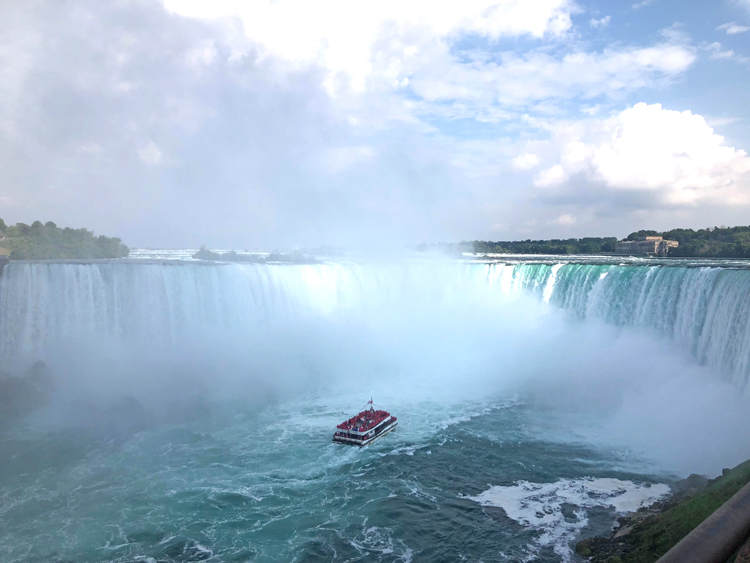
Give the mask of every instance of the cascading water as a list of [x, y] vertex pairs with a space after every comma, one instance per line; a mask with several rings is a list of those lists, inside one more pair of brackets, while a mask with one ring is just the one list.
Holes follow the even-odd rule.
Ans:
[[88, 264], [18, 263], [7, 266], [0, 281], [0, 357], [7, 362], [19, 358], [45, 357], [50, 345], [73, 336], [91, 341], [105, 337], [120, 338], [129, 343], [147, 343], [155, 347], [167, 347], [214, 329], [235, 334], [252, 332], [306, 317], [323, 318], [344, 311], [377, 309], [392, 303], [429, 301], [432, 305], [469, 300], [471, 291], [488, 299], [486, 284], [472, 282], [472, 275], [480, 281], [481, 271], [441, 264], [415, 268], [386, 267], [369, 268], [352, 265], [238, 265], [99, 263]]
[[[750, 270], [560, 263], [475, 264], [435, 261], [370, 264], [277, 265], [131, 261], [106, 263], [10, 263], [0, 275], [0, 370], [22, 373], [34, 359], [46, 360], [56, 385], [51, 403], [0, 435], [0, 552], [9, 563], [56, 561], [130, 563], [214, 561], [341, 561], [366, 562], [488, 560], [572, 561], [572, 543], [582, 533], [608, 532], [617, 513], [651, 503], [665, 493], [673, 472], [712, 472], [745, 459], [750, 443], [726, 430], [749, 425], [746, 403], [717, 373], [744, 387], [747, 379]], [[362, 451], [330, 444], [333, 428], [371, 397], [400, 418], [399, 430]]]
[[643, 328], [672, 339], [691, 353], [698, 361], [715, 367], [741, 389], [746, 388], [750, 371], [750, 271], [717, 267], [684, 267], [571, 264], [523, 264], [514, 266], [488, 265], [488, 279], [501, 279], [508, 268], [512, 271], [512, 287], [535, 293], [549, 303], [572, 311], [582, 319], [600, 319], [611, 325]]
[[571, 311], [581, 319], [598, 319], [613, 325], [646, 329], [673, 340], [701, 362], [715, 367], [738, 387], [745, 389], [750, 371], [750, 271], [740, 269], [579, 264], [549, 264], [431, 265], [376, 268], [336, 264], [305, 266], [228, 265], [217, 266], [107, 263], [85, 265], [28, 263], [8, 265], [0, 281], [0, 358], [11, 363], [18, 358], [45, 357], [49, 344], [69, 335], [92, 339], [105, 335], [167, 347], [188, 335], [198, 335], [209, 326], [238, 333], [303, 316], [329, 315], [341, 310], [381, 306], [388, 301], [429, 300], [436, 305], [463, 299], [490, 299], [489, 288], [505, 295], [522, 292], [535, 294], [543, 301]]

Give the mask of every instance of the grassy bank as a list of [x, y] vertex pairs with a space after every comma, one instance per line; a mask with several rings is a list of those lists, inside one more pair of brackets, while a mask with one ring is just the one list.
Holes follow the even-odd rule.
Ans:
[[684, 480], [676, 485], [677, 494], [659, 505], [622, 518], [610, 538], [590, 538], [577, 543], [576, 552], [596, 563], [652, 563], [664, 554], [750, 481], [750, 459], [731, 470], [725, 470], [722, 476], [696, 486], [696, 479]]

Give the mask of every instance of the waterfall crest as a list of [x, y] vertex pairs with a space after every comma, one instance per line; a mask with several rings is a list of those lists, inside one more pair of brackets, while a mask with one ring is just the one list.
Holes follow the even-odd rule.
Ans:
[[739, 388], [745, 388], [750, 370], [750, 271], [715, 267], [692, 268], [638, 265], [548, 264], [482, 264], [440, 263], [416, 265], [360, 266], [348, 264], [302, 265], [271, 265], [139, 264], [114, 262], [85, 264], [39, 263], [10, 263], [0, 278], [0, 356], [6, 363], [18, 358], [43, 358], [50, 344], [68, 335], [91, 340], [104, 335], [163, 347], [211, 327], [236, 332], [260, 330], [265, 326], [295, 318], [334, 314], [338, 311], [380, 307], [394, 300], [421, 300], [436, 305], [486, 300], [527, 292], [582, 319], [597, 319], [610, 324], [649, 330], [673, 340], [703, 364], [713, 366]]

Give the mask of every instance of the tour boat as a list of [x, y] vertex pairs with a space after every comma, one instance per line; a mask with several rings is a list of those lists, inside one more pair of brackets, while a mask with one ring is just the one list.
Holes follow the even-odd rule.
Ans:
[[392, 431], [397, 425], [397, 417], [391, 416], [389, 412], [382, 410], [375, 410], [371, 399], [368, 403], [369, 407], [350, 419], [337, 426], [337, 429], [333, 436], [333, 442], [335, 443], [358, 446], [365, 446], [382, 436]]

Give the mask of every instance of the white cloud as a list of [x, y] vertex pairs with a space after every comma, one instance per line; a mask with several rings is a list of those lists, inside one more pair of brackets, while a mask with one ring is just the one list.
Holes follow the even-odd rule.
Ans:
[[596, 105], [592, 106], [582, 106], [580, 109], [581, 112], [587, 115], [592, 116], [596, 115], [600, 110], [600, 106]]
[[34, 19], [28, 12], [17, 10], [2, 14], [0, 21], [0, 66], [3, 75], [0, 81], [0, 134], [15, 135], [17, 132], [14, 121], [14, 114], [23, 101], [24, 89], [33, 71], [34, 57], [43, 41], [43, 37], [39, 30], [31, 28], [30, 23]]
[[736, 24], [734, 22], [730, 22], [719, 26], [715, 29], [725, 31], [728, 35], [732, 35], [746, 32], [746, 31], [750, 30], [750, 27]]
[[78, 146], [77, 150], [77, 154], [98, 155], [102, 153], [103, 149], [100, 144], [93, 142], [88, 143], [84, 143]]
[[640, 2], [636, 3], [632, 5], [632, 8], [637, 10], [638, 9], [649, 6], [655, 2], [655, 0], [643, 0]]
[[524, 170], [533, 168], [537, 166], [540, 162], [539, 157], [535, 154], [526, 152], [513, 159], [512, 163], [514, 167], [520, 169]]
[[565, 226], [570, 226], [576, 223], [577, 218], [571, 214], [563, 214], [551, 222], [554, 224]]
[[145, 164], [153, 166], [162, 162], [163, 155], [161, 150], [152, 140], [144, 146], [137, 150], [139, 157]]
[[371, 160], [375, 157], [375, 152], [371, 147], [365, 146], [352, 146], [350, 147], [339, 147], [327, 149], [325, 157], [321, 162], [323, 165], [323, 172], [327, 174], [337, 174], [354, 166]]
[[467, 63], [453, 61], [448, 65], [425, 66], [415, 73], [411, 82], [413, 92], [429, 102], [457, 100], [483, 108], [495, 102], [505, 106], [523, 107], [537, 101], [548, 99], [568, 99], [580, 96], [587, 98], [620, 93], [658, 84], [687, 70], [696, 58], [694, 48], [682, 44], [664, 43], [652, 47], [638, 48], [605, 49], [602, 53], [572, 52], [558, 58], [543, 52], [534, 52], [521, 56], [511, 53], [501, 53], [498, 62], [481, 60]]
[[710, 58], [715, 60], [728, 59], [735, 57], [735, 52], [732, 50], [717, 50], [710, 55]]
[[704, 49], [710, 52], [710, 58], [714, 60], [727, 59], [733, 58], [735, 56], [735, 52], [732, 50], [724, 50], [719, 42], [715, 42], [705, 46]]
[[[613, 116], [611, 103], [642, 87], [661, 88], [689, 69], [700, 50], [674, 27], [653, 45], [613, 44], [596, 52], [585, 51], [575, 35], [565, 36], [570, 20], [549, 18], [556, 5], [562, 14], [573, 14], [573, 3], [558, 1], [532, 5], [506, 1], [503, 9], [542, 12], [539, 29], [519, 18], [497, 22], [525, 40], [492, 42], [491, 15], [440, 27], [431, 13], [426, 24], [400, 16], [395, 3], [366, 9], [396, 11], [378, 24], [350, 66], [332, 59], [345, 31], [316, 31], [303, 22], [301, 32], [318, 34], [318, 50], [284, 56], [263, 42], [247, 39], [240, 20], [196, 21], [166, 13], [156, 1], [115, 3], [75, 0], [36, 9], [32, 3], [0, 3], [0, 62], [14, 63], [9, 84], [0, 83], [0, 163], [8, 175], [5, 220], [33, 221], [39, 216], [122, 236], [131, 244], [261, 246], [381, 241], [456, 240], [487, 237], [493, 228], [507, 238], [555, 236], [566, 228], [554, 220], [573, 214], [576, 229], [590, 230], [600, 216], [599, 232], [630, 228], [627, 209], [589, 209], [584, 203], [635, 197], [647, 202], [640, 209], [663, 209], [667, 195], [697, 191], [672, 185], [696, 177], [708, 182], [697, 201], [741, 200], [739, 166], [747, 156], [733, 149], [724, 165], [709, 152], [695, 174], [682, 165], [701, 161], [701, 147], [681, 158], [670, 153], [663, 158], [673, 165], [673, 176], [652, 187], [651, 163], [621, 143], [635, 135], [637, 143], [660, 139], [658, 132], [629, 133], [625, 112]], [[353, 92], [346, 76], [364, 60], [364, 90]], [[683, 207], [673, 213], [693, 213], [703, 221], [706, 209]], [[716, 222], [731, 223], [732, 208], [723, 207]], [[565, 114], [586, 118], [579, 123], [561, 123]], [[13, 16], [14, 11], [32, 14], [26, 24]], [[469, 6], [434, 8], [469, 13]], [[500, 128], [467, 121], [504, 122]], [[284, 0], [266, 10], [288, 10]], [[341, 88], [320, 88], [327, 79]], [[23, 42], [36, 34], [44, 40]], [[579, 201], [565, 201], [572, 191]], [[607, 148], [616, 154], [606, 161]]]
[[726, 145], [723, 137], [715, 133], [702, 116], [686, 111], [681, 112], [664, 109], [658, 104], [640, 103], [610, 118], [556, 126], [551, 144], [555, 153], [554, 164], [536, 177], [535, 185], [542, 187], [559, 186], [574, 177], [584, 178], [590, 184], [611, 190], [652, 192], [660, 202], [674, 204], [691, 204], [703, 201], [718, 204], [750, 203], [750, 158], [745, 152]]
[[330, 72], [326, 82], [330, 89], [335, 89], [338, 73], [344, 73], [350, 77], [355, 88], [362, 91], [373, 68], [372, 59], [378, 56], [376, 45], [380, 38], [396, 32], [405, 41], [400, 52], [387, 63], [396, 67], [424, 46], [460, 33], [470, 33], [493, 39], [526, 35], [540, 38], [546, 35], [559, 36], [571, 29], [571, 14], [579, 9], [572, 0], [468, 0], [462, 2], [432, 2], [428, 0], [382, 0], [378, 2], [353, 2], [348, 0], [216, 0], [163, 0], [166, 9], [186, 16], [200, 18], [237, 17], [241, 19], [247, 37], [261, 45], [263, 53], [297, 63], [319, 63]]
[[589, 22], [590, 27], [594, 28], [605, 27], [609, 25], [611, 18], [612, 17], [608, 15], [604, 17], [599, 19], [591, 19]]
[[198, 68], [210, 65], [217, 58], [217, 52], [215, 44], [212, 40], [202, 46], [191, 49], [186, 54], [185, 59], [188, 65], [195, 68]]
[[[163, 0], [167, 10], [195, 18], [239, 17], [247, 37], [258, 47], [261, 60], [281, 62], [286, 72], [315, 67], [323, 69], [322, 81], [328, 93], [342, 103], [356, 104], [374, 120], [471, 119], [491, 123], [516, 118], [519, 111], [559, 116], [563, 111], [556, 100], [618, 96], [643, 87], [660, 87], [692, 66], [696, 56], [686, 37], [675, 29], [664, 31], [664, 42], [646, 47], [617, 45], [598, 52], [574, 50], [552, 52], [542, 47], [525, 52], [512, 51], [498, 52], [484, 44], [456, 51], [456, 41], [468, 35], [492, 40], [502, 37], [562, 38], [571, 28], [571, 15], [582, 11], [573, 0], [469, 0], [465, 2], [436, 3], [425, 0], [387, 0], [371, 3], [330, 0], [312, 3], [304, 0], [218, 0], [208, 3], [198, 0]], [[590, 21], [592, 28], [609, 25], [610, 15]], [[371, 98], [355, 100], [351, 93], [372, 94]], [[214, 52], [192, 54], [198, 61]]]
[[544, 188], [557, 186], [562, 183], [568, 178], [564, 168], [561, 165], [557, 164], [539, 173], [534, 180], [534, 185]]
[[735, 117], [715, 117], [711, 118], [706, 118], [708, 125], [713, 128], [718, 127], [740, 122], [743, 118]]

